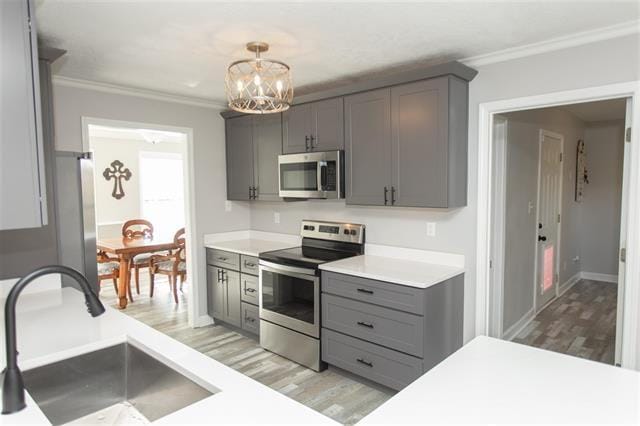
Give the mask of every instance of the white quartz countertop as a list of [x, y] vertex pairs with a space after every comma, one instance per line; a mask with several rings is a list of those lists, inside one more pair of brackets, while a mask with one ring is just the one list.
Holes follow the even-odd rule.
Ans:
[[260, 253], [294, 247], [300, 245], [300, 237], [295, 235], [285, 234], [280, 234], [256, 231], [236, 231], [216, 234], [212, 234], [205, 236], [204, 246], [208, 248], [218, 249], [242, 254], [257, 257]]
[[409, 260], [366, 254], [320, 265], [321, 270], [328, 271], [394, 283], [419, 288], [426, 288], [465, 272], [463, 267], [413, 260]]
[[486, 337], [477, 337], [389, 400], [357, 424], [524, 424], [640, 424], [640, 373], [527, 346]]
[[[17, 324], [18, 362], [21, 369], [25, 370], [127, 341], [158, 357], [168, 365], [176, 368], [183, 374], [205, 387], [220, 390], [213, 395], [158, 420], [157, 423], [174, 424], [212, 423], [221, 424], [337, 424], [329, 418], [269, 388], [116, 310], [108, 307], [106, 313], [94, 319], [87, 314], [83, 296], [75, 290], [69, 288], [22, 295], [18, 303]], [[0, 424], [48, 424], [47, 419], [27, 393], [27, 408], [15, 414], [0, 416]]]

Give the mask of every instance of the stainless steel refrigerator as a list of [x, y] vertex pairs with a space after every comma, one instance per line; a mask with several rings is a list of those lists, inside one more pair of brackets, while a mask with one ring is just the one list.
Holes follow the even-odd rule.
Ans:
[[[96, 253], [96, 231], [94, 185], [94, 169], [93, 160], [90, 152], [79, 152], [55, 151], [55, 192], [58, 223], [58, 249], [59, 263], [77, 269], [87, 278], [97, 293], [98, 289]], [[76, 287], [77, 283], [63, 276], [62, 285]]]

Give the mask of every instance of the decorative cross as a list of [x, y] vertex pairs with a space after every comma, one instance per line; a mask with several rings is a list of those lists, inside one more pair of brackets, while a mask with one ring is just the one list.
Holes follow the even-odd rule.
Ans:
[[114, 178], [114, 187], [112, 193], [112, 197], [118, 200], [124, 197], [125, 194], [123, 188], [122, 183], [122, 179], [127, 181], [131, 178], [132, 172], [127, 168], [123, 169], [124, 165], [120, 160], [116, 160], [111, 163], [111, 168], [106, 168], [103, 173], [104, 178], [108, 181]]

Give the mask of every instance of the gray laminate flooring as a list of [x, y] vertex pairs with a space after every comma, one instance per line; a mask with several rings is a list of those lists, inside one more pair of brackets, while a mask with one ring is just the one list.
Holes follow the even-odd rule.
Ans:
[[[318, 373], [261, 348], [257, 341], [225, 326], [215, 325], [194, 329], [189, 327], [187, 321], [187, 295], [189, 284], [185, 283], [184, 292], [179, 294], [179, 305], [175, 304], [169, 290], [168, 282], [162, 277], [157, 280], [154, 297], [149, 299], [148, 282], [145, 269], [141, 273], [141, 294], [137, 296], [134, 289], [134, 301], [123, 312], [216, 360], [343, 424], [354, 424], [395, 394], [392, 390], [365, 383], [340, 370], [330, 369]], [[103, 301], [112, 306], [116, 305], [115, 293], [111, 281], [104, 281], [100, 295]]]
[[613, 365], [615, 346], [617, 290], [616, 284], [585, 280], [581, 280], [565, 293], [536, 315], [533, 321], [511, 341]]

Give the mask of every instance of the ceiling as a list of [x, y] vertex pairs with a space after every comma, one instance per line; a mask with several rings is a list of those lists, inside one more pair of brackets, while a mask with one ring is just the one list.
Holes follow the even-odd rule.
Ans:
[[69, 52], [57, 62], [53, 72], [60, 76], [225, 102], [224, 73], [230, 61], [251, 56], [244, 49], [245, 42], [259, 40], [271, 43], [271, 50], [263, 56], [286, 61], [291, 67], [297, 94], [339, 83], [371, 73], [387, 72], [453, 59], [465, 58], [636, 20], [639, 16], [640, 2], [580, 1], [487, 2], [475, 1], [398, 3], [394, 2], [249, 2], [117, 0], [102, 1], [80, 0], [36, 0], [38, 28], [41, 39], [46, 45], [65, 49]]
[[591, 122], [615, 120], [625, 120], [626, 104], [626, 99], [615, 99], [611, 100], [608, 100], [575, 104], [560, 107], [564, 110], [569, 112], [584, 122]]

